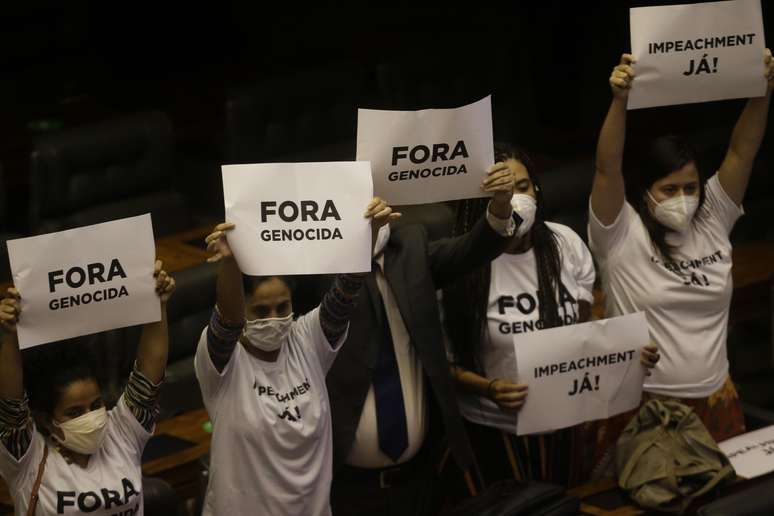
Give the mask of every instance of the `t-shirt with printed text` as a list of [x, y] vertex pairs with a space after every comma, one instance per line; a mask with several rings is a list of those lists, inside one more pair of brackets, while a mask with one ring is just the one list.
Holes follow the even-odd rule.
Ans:
[[722, 387], [728, 375], [728, 363], [726, 345], [730, 301], [733, 289], [730, 232], [743, 210], [726, 194], [716, 174], [706, 182], [704, 202], [697, 211], [688, 229], [683, 233], [668, 233], [667, 242], [674, 247], [672, 260], [666, 262], [657, 251], [642, 220], [634, 208], [627, 201], [614, 222], [608, 226], [602, 225], [590, 208], [589, 239], [591, 249], [599, 264], [607, 317], [644, 310], [652, 338], [662, 357], [644, 387], [646, 391], [661, 395], [689, 398], [706, 398]]
[[[151, 434], [143, 428], [129, 409], [122, 396], [115, 408], [109, 411], [104, 441], [98, 451], [90, 457], [87, 467], [83, 468], [75, 464], [68, 464], [64, 457], [49, 443], [49, 452], [41, 485], [39, 489], [39, 499], [36, 514], [56, 515], [129, 516], [143, 516], [143, 504], [141, 462], [142, 452]], [[17, 461], [4, 447], [0, 446], [0, 472], [7, 483], [14, 500], [16, 516], [26, 515], [31, 493], [43, 455], [46, 439], [35, 430], [26, 453]]]
[[[479, 358], [487, 378], [498, 378], [516, 381], [517, 369], [514, 342], [518, 345], [518, 335], [542, 329], [542, 322], [539, 318], [537, 269], [534, 249], [518, 254], [503, 253], [491, 263], [491, 275], [488, 299], [486, 336], [480, 346]], [[590, 252], [580, 237], [568, 227], [557, 223], [547, 222], [548, 227], [556, 237], [561, 258], [561, 282], [557, 294], [559, 314], [564, 325], [579, 323], [579, 301], [593, 302], [594, 266]], [[464, 393], [460, 398], [460, 407], [464, 417], [472, 422], [498, 428], [516, 434], [516, 414], [503, 411], [491, 400]]]
[[206, 407], [213, 423], [210, 475], [203, 515], [222, 515], [262, 514], [268, 516], [330, 516], [329, 496], [332, 477], [332, 423], [325, 377], [346, 337], [346, 332], [333, 348], [321, 329], [318, 308], [293, 322], [287, 341], [283, 345], [275, 362], [266, 362], [255, 357], [238, 344], [221, 374], [212, 364], [207, 345], [207, 328], [202, 333], [195, 360], [196, 371]]

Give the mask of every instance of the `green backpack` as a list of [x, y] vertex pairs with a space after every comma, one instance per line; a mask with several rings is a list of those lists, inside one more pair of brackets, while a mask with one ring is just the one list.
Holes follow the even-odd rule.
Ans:
[[733, 479], [736, 474], [728, 459], [720, 450], [699, 418], [690, 407], [675, 401], [651, 400], [645, 404], [627, 426], [616, 445], [616, 464], [619, 484], [639, 506], [666, 512], [682, 513], [694, 499], [708, 492], [722, 481]]

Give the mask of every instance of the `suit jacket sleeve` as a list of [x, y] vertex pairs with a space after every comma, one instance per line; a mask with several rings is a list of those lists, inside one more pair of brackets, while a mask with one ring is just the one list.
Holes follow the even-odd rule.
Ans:
[[467, 234], [456, 237], [446, 238], [430, 242], [428, 247], [430, 269], [436, 288], [442, 288], [447, 284], [453, 281], [458, 277], [486, 264], [494, 259], [502, 253], [506, 246], [509, 238], [501, 235], [491, 228], [484, 215]]

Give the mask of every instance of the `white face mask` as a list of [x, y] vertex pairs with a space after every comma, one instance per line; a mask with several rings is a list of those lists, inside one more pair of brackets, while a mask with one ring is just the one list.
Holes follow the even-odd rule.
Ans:
[[534, 223], [537, 209], [536, 200], [531, 196], [524, 194], [514, 194], [511, 199], [511, 204], [513, 211], [523, 220], [516, 230], [516, 237], [523, 237], [532, 227]]
[[65, 438], [61, 439], [55, 434], [51, 435], [64, 447], [75, 452], [87, 455], [92, 455], [98, 451], [104, 439], [107, 421], [107, 410], [103, 407], [62, 423], [52, 421], [53, 426], [61, 430]]
[[682, 233], [687, 230], [698, 207], [699, 201], [697, 196], [689, 195], [691, 196], [681, 195], [667, 199], [659, 203], [648, 190], [648, 195], [653, 203], [654, 207], [650, 207], [650, 211], [656, 220], [665, 226], [675, 231]]
[[256, 349], [267, 352], [271, 352], [279, 350], [287, 338], [293, 321], [293, 312], [286, 317], [249, 320], [246, 321], [243, 334], [248, 343]]

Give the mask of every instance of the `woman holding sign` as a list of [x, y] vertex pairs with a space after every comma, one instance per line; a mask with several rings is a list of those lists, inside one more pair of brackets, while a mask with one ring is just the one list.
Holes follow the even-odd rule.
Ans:
[[[676, 399], [693, 407], [716, 441], [720, 441], [744, 432], [744, 420], [738, 396], [730, 377], [726, 346], [730, 302], [733, 289], [730, 233], [737, 219], [743, 214], [742, 203], [754, 161], [765, 132], [774, 77], [774, 63], [767, 48], [760, 71], [769, 80], [765, 97], [749, 99], [733, 131], [726, 156], [716, 173], [705, 183], [701, 180], [693, 149], [682, 139], [672, 136], [658, 138], [651, 145], [646, 157], [625, 186], [623, 168], [628, 93], [636, 85], [636, 60], [626, 53], [609, 78], [613, 99], [599, 136], [595, 174], [590, 204], [589, 229], [590, 247], [599, 263], [608, 316], [644, 310], [647, 317], [652, 337], [664, 357], [645, 386], [645, 399], [656, 397]], [[627, 421], [626, 416], [609, 420], [600, 435], [598, 455], [602, 455], [617, 438]]]
[[[582, 460], [583, 449], [579, 427], [542, 435], [516, 437], [517, 414], [528, 395], [528, 386], [515, 382], [517, 368], [513, 345], [514, 335], [588, 321], [591, 315], [592, 291], [595, 275], [591, 254], [580, 237], [567, 226], [546, 221], [544, 217], [545, 205], [535, 168], [526, 152], [504, 145], [495, 148], [498, 166], [511, 168], [516, 177], [516, 187], [511, 202], [515, 216], [521, 222], [504, 253], [485, 267], [465, 277], [453, 287], [444, 291], [445, 321], [454, 357], [453, 373], [462, 391], [459, 402], [475, 443], [478, 469], [486, 483], [506, 478], [549, 481], [565, 485], [582, 481]], [[478, 218], [485, 205], [479, 200], [467, 200], [460, 205], [455, 232], [465, 232], [470, 224]], [[642, 362], [648, 365], [657, 358], [646, 351]]]
[[22, 368], [22, 357], [16, 336], [16, 324], [21, 316], [20, 293], [11, 287], [0, 304], [0, 441], [0, 473], [9, 486], [17, 516], [28, 514], [143, 514], [141, 458], [145, 444], [152, 434], [155, 422], [157, 398], [166, 366], [168, 347], [166, 304], [175, 287], [175, 281], [161, 269], [161, 262], [156, 262], [154, 275], [162, 309], [162, 321], [144, 325], [134, 369], [124, 392], [114, 410], [106, 410], [95, 374], [81, 355], [70, 363], [50, 364], [52, 370], [35, 370], [35, 378], [27, 378], [30, 399], [25, 395]]
[[[208, 249], [216, 254], [209, 260], [221, 262], [217, 283], [217, 303], [209, 325], [202, 333], [195, 360], [196, 371], [205, 403], [214, 425], [209, 483], [204, 510], [204, 515], [257, 514], [312, 516], [329, 515], [333, 449], [331, 416], [325, 377], [347, 335], [349, 319], [366, 273], [338, 275], [319, 307], [294, 320], [289, 284], [280, 277], [258, 277], [244, 292], [242, 274], [229, 246], [227, 236], [235, 224], [219, 224], [207, 238]], [[379, 227], [398, 217], [382, 200], [375, 198], [367, 207], [365, 216], [371, 219], [375, 236]]]

